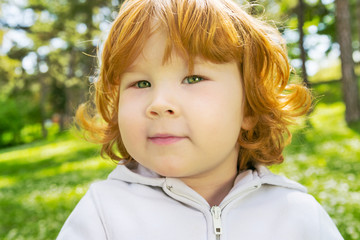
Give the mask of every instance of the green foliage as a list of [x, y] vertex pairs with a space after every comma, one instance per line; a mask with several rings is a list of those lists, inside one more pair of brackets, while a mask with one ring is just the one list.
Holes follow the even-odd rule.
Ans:
[[[14, 99], [0, 100], [1, 109], [0, 107], [0, 146], [11, 145], [15, 144], [24, 143], [21, 132], [24, 127], [29, 124], [36, 122], [38, 119], [39, 112], [38, 106], [34, 105], [32, 102], [25, 98], [19, 98], [16, 100]], [[31, 132], [28, 128], [27, 132]]]
[[[10, 103], [9, 107], [0, 110], [0, 128], [6, 128], [6, 133], [0, 129], [0, 147], [6, 139], [12, 144], [24, 142], [19, 139], [19, 133], [25, 125], [35, 123], [39, 124], [55, 114], [60, 114], [64, 120], [73, 116], [73, 108], [83, 102], [88, 88], [88, 76], [94, 73], [94, 58], [88, 55], [96, 55], [97, 37], [101, 34], [100, 25], [106, 26], [106, 22], [112, 21], [111, 8], [118, 7], [120, 1], [95, 0], [91, 1], [73, 1], [67, 0], [59, 1], [37, 0], [29, 0], [27, 1], [6, 1], [0, 2], [0, 10], [10, 6], [19, 11], [23, 17], [4, 17], [0, 16], [0, 41], [6, 38], [8, 33], [21, 33], [26, 36], [24, 41], [16, 41], [19, 39], [12, 39], [10, 48], [0, 52], [0, 103]], [[29, 104], [37, 105], [37, 115], [22, 106], [18, 102], [22, 102], [25, 94], [28, 98]], [[31, 42], [24, 47], [20, 42]], [[26, 121], [33, 118], [32, 122]], [[31, 110], [35, 108], [31, 106]]]
[[310, 77], [309, 78], [310, 82], [314, 83], [325, 82], [329, 81], [340, 80], [342, 76], [341, 71], [341, 65], [340, 61], [336, 61], [329, 66], [325, 68], [321, 69], [314, 75]]
[[[310, 82], [313, 83], [320, 83], [334, 81], [342, 79], [341, 64], [340, 60], [337, 60], [330, 64], [326, 67], [321, 69], [314, 75], [309, 77]], [[356, 64], [354, 69], [356, 76], [360, 76], [360, 64]]]

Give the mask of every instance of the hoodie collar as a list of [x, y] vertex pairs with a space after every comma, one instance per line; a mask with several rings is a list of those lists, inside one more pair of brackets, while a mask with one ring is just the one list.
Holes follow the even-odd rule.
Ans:
[[[240, 188], [257, 186], [264, 185], [271, 185], [288, 188], [295, 189], [303, 192], [307, 192], [306, 188], [300, 184], [289, 179], [285, 177], [274, 174], [266, 167], [262, 165], [258, 165], [255, 170], [248, 170], [240, 172], [236, 178], [234, 182], [234, 186], [229, 194], [230, 194]], [[162, 188], [170, 182], [175, 183], [182, 185], [180, 180], [173, 178], [169, 178], [163, 177], [139, 164], [132, 164], [127, 166], [123, 165], [118, 165], [110, 174], [108, 178], [115, 180], [120, 180], [126, 182], [147, 185], [155, 187], [160, 187]]]
[[115, 180], [119, 180], [130, 183], [134, 183], [152, 186], [157, 187], [162, 187], [165, 181], [165, 178], [150, 170], [146, 168], [139, 164], [132, 164], [130, 165], [119, 165], [112, 171], [108, 177], [108, 179]]

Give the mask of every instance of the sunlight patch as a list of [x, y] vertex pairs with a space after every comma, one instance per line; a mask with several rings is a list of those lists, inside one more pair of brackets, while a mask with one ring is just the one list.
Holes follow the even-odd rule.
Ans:
[[28, 148], [20, 150], [16, 150], [0, 154], [0, 162], [5, 161], [9, 161], [13, 160], [17, 161], [21, 160], [25, 160], [28, 162], [39, 161], [39, 158], [45, 158], [58, 155], [73, 151], [82, 149], [89, 148], [89, 144], [80, 142], [75, 140], [70, 140], [70, 141], [55, 143], [45, 145], [41, 146]]
[[36, 177], [42, 178], [56, 175], [61, 174], [63, 174], [76, 171], [97, 170], [107, 167], [111, 166], [112, 162], [103, 160], [98, 157], [93, 157], [95, 158], [90, 158], [85, 161], [77, 162], [65, 162], [61, 165], [57, 167], [48, 168], [40, 171], [36, 173]]
[[17, 182], [17, 179], [14, 177], [1, 177], [0, 175], [0, 188], [9, 187], [13, 185]]

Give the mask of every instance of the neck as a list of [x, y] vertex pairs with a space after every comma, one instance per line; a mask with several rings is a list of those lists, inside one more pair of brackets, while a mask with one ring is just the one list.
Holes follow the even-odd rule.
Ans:
[[234, 171], [230, 173], [228, 172], [219, 179], [212, 176], [205, 177], [202, 179], [186, 179], [186, 181], [183, 180], [186, 184], [198, 193], [208, 202], [210, 206], [218, 206], [231, 190], [233, 186], [237, 173], [235, 168]]

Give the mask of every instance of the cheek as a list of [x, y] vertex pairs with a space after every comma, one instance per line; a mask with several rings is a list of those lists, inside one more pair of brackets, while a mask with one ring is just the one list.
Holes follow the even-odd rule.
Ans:
[[219, 123], [230, 125], [242, 124], [241, 123], [243, 116], [242, 95], [240, 91], [228, 91], [224, 90], [224, 91], [209, 92], [206, 96], [201, 97], [196, 103], [196, 107], [195, 108], [199, 115], [204, 119], [204, 124], [212, 119], [215, 121], [219, 121]]
[[136, 124], [136, 123], [140, 118], [142, 114], [143, 109], [140, 98], [133, 94], [125, 93], [121, 96], [120, 97], [119, 101], [118, 116], [119, 126], [120, 128], [124, 127], [124, 130], [127, 130], [128, 127], [133, 127], [131, 126]]
[[138, 106], [132, 102], [121, 102], [121, 100], [119, 104], [118, 115], [118, 123], [121, 137], [123, 144], [130, 154], [131, 149], [128, 147], [136, 146], [136, 142], [140, 139], [140, 135], [144, 132], [144, 124], [141, 120], [141, 112]]
[[202, 119], [205, 128], [206, 124], [207, 132], [207, 136], [217, 136], [227, 138], [231, 141], [237, 141], [240, 131], [243, 117], [242, 95], [240, 90], [225, 90], [219, 93], [219, 91], [210, 98], [207, 99], [207, 106], [203, 106], [203, 108], [208, 110], [200, 111]]

